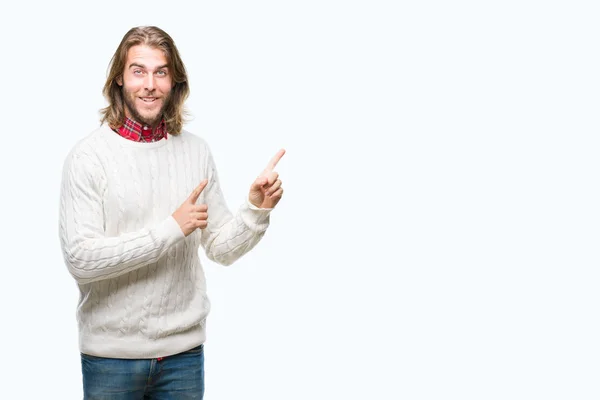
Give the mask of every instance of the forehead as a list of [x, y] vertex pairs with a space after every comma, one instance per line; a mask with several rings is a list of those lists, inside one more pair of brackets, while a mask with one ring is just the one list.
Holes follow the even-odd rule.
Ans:
[[135, 45], [128, 50], [126, 64], [127, 69], [131, 64], [138, 64], [143, 65], [149, 68], [158, 66], [162, 66], [168, 64], [167, 59], [164, 53], [161, 49], [155, 47], [151, 47], [146, 45]]

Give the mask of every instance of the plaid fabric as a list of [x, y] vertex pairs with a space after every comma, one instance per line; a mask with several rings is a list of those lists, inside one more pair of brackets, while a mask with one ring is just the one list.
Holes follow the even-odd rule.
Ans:
[[166, 141], [167, 137], [166, 125], [163, 119], [153, 132], [151, 128], [146, 126], [143, 126], [139, 123], [126, 117], [123, 125], [116, 131], [123, 137], [130, 140], [138, 142], [153, 142], [158, 141], [164, 138]]

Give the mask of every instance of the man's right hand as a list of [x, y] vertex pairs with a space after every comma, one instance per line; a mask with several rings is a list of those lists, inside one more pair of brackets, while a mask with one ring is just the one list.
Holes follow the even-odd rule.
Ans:
[[196, 205], [199, 196], [208, 183], [208, 179], [204, 179], [199, 185], [176, 211], [172, 214], [173, 218], [177, 221], [182, 231], [186, 237], [198, 228], [202, 229], [206, 228], [208, 215], [207, 210], [208, 208], [206, 204]]

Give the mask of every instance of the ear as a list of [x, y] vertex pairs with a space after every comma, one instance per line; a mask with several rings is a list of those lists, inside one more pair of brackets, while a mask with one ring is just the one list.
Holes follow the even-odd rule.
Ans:
[[122, 75], [119, 76], [115, 78], [116, 83], [120, 86], [123, 86], [123, 82]]

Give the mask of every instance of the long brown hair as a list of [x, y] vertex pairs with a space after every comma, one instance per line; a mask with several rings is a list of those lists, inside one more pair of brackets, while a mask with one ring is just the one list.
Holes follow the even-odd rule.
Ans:
[[165, 119], [167, 131], [173, 135], [178, 135], [182, 130], [186, 113], [184, 106], [185, 101], [189, 95], [189, 85], [185, 67], [173, 40], [166, 32], [156, 26], [143, 26], [130, 29], [125, 35], [110, 61], [107, 79], [103, 89], [103, 94], [109, 104], [106, 108], [101, 109], [101, 123], [107, 122], [113, 128], [117, 128], [123, 125], [125, 118], [123, 92], [117, 81], [124, 73], [127, 55], [130, 48], [137, 45], [145, 45], [162, 50], [167, 58], [168, 66], [174, 85], [171, 91], [170, 100], [164, 111], [163, 118]]

